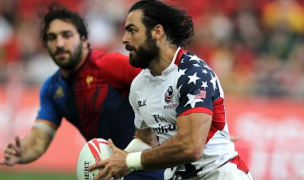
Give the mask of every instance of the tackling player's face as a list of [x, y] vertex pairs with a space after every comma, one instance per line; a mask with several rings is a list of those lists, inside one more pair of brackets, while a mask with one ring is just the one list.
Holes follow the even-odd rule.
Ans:
[[157, 45], [155, 39], [154, 41], [151, 35], [151, 32], [147, 32], [145, 27], [143, 23], [142, 22], [142, 16], [143, 14], [141, 10], [136, 10], [129, 13], [126, 22], [125, 29], [125, 33], [122, 40], [125, 45], [126, 50], [131, 51], [129, 52], [130, 64], [135, 67], [145, 69], [143, 68], [148, 68], [152, 61], [155, 60], [159, 53], [159, 49]]
[[80, 36], [75, 26], [67, 21], [56, 19], [51, 22], [48, 29], [46, 37], [47, 37], [47, 48], [50, 55], [54, 61], [61, 69], [68, 70], [72, 70], [77, 67], [83, 57], [83, 47], [85, 47], [85, 41], [81, 40]]

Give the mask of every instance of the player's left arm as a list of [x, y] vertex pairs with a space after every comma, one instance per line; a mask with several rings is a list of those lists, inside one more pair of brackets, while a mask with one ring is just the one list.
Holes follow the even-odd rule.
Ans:
[[136, 128], [135, 137], [136, 138], [140, 139], [142, 141], [152, 147], [154, 147], [159, 146], [159, 142], [158, 142], [157, 138], [153, 132], [151, 128], [141, 129]]
[[155, 169], [159, 169], [171, 167], [195, 161], [201, 158], [205, 145], [206, 141], [211, 125], [212, 119], [212, 115], [204, 113], [192, 113], [187, 115], [181, 116], [177, 118], [177, 135], [166, 141], [166, 142], [159, 146], [149, 150], [143, 151], [141, 155], [141, 163], [144, 169], [150, 170]]

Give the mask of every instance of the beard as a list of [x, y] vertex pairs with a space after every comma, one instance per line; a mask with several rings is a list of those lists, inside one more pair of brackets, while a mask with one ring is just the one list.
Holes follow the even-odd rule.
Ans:
[[156, 43], [156, 41], [152, 39], [151, 34], [150, 35], [148, 32], [146, 41], [143, 44], [138, 47], [138, 50], [136, 50], [136, 48], [132, 46], [127, 44], [126, 47], [127, 50], [133, 50], [134, 52], [134, 54], [130, 54], [130, 64], [134, 67], [144, 69], [148, 68], [152, 61], [156, 59], [156, 58], [159, 54], [159, 48]]
[[[57, 48], [55, 52], [53, 53], [50, 52], [50, 49], [48, 49], [49, 53], [51, 56], [53, 60], [60, 68], [60, 69], [67, 70], [71, 70], [75, 69], [80, 62], [83, 56], [82, 49], [82, 44], [80, 43], [75, 49], [75, 51], [73, 52], [66, 50], [65, 50], [62, 48]], [[56, 57], [56, 56], [61, 53], [65, 53], [69, 55], [69, 56], [68, 60], [66, 57]]]

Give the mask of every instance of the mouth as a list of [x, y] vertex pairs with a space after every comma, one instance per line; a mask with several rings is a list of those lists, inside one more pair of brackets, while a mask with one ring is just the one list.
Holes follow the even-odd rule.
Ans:
[[125, 49], [130, 52], [134, 52], [135, 48], [129, 45], [127, 45], [126, 44]]
[[63, 52], [59, 52], [55, 54], [57, 55], [55, 56], [62, 56], [67, 53]]
[[137, 54], [136, 53], [134, 49], [127, 49], [125, 50], [129, 51], [129, 56], [133, 56]]
[[68, 53], [63, 51], [61, 52], [57, 52], [55, 55], [56, 58], [64, 58], [65, 59], [66, 58]]

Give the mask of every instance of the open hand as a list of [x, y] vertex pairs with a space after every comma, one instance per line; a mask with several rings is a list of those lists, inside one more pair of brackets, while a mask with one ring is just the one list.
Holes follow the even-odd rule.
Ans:
[[12, 143], [8, 144], [8, 145], [4, 152], [4, 158], [0, 160], [0, 163], [1, 165], [12, 166], [18, 163], [21, 159], [21, 158], [23, 151], [21, 145], [20, 138], [17, 136], [15, 139], [15, 143]]
[[116, 147], [113, 143], [111, 139], [109, 139], [108, 142], [109, 147], [110, 147], [113, 152], [112, 156], [109, 158], [103, 161], [98, 162], [94, 164], [89, 167], [89, 171], [92, 171], [96, 169], [101, 169], [97, 175], [94, 179], [94, 180], [98, 180], [102, 178], [104, 179], [102, 180], [110, 180], [111, 176], [112, 177], [116, 180], [126, 175], [131, 172], [128, 168], [126, 164], [126, 162], [127, 152], [124, 151]]

